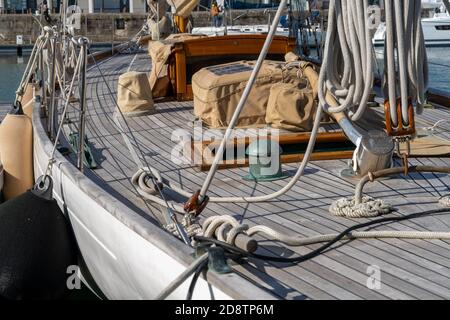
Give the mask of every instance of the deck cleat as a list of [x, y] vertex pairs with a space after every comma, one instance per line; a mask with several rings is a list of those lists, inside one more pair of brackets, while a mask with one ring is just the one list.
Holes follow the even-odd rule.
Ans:
[[[84, 143], [83, 162], [87, 167], [91, 169], [95, 169], [97, 168], [97, 164], [93, 155], [86, 136], [85, 136]], [[79, 134], [76, 132], [72, 133], [70, 133], [69, 138], [69, 142], [73, 149], [76, 154], [78, 152], [79, 138]]]
[[232, 272], [232, 270], [228, 263], [226, 258], [224, 249], [219, 247], [209, 247], [208, 250], [208, 255], [209, 253], [208, 260], [208, 269], [219, 274], [226, 274]]

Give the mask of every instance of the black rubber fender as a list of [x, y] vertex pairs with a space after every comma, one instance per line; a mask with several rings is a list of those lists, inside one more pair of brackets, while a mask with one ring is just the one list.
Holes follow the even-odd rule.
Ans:
[[68, 277], [67, 270], [68, 266], [77, 264], [77, 248], [75, 239], [68, 220], [64, 215], [55, 200], [48, 200], [29, 191], [0, 205], [0, 296], [7, 299], [17, 300], [26, 299], [58, 299], [63, 297], [68, 291], [66, 283]]

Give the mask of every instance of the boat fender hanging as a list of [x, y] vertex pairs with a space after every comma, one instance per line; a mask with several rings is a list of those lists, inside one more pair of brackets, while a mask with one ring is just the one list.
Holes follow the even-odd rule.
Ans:
[[[32, 152], [33, 148], [32, 125], [30, 118], [23, 114], [7, 114], [0, 126], [0, 153], [4, 170], [4, 181], [3, 194], [6, 201], [22, 194], [33, 186], [33, 156]], [[19, 107], [17, 112], [21, 113], [21, 107]]]
[[19, 196], [0, 205], [0, 297], [13, 300], [26, 299], [55, 299], [62, 298], [67, 292], [67, 267], [77, 264], [77, 249], [73, 234], [67, 219], [61, 211], [57, 203], [52, 197], [52, 182], [49, 176], [40, 179], [35, 187]]

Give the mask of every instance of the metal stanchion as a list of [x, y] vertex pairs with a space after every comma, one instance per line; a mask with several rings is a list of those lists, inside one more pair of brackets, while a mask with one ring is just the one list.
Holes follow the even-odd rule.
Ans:
[[84, 170], [84, 149], [85, 127], [86, 105], [86, 79], [87, 57], [87, 53], [89, 42], [87, 38], [82, 37], [78, 39], [78, 44], [80, 45], [82, 52], [81, 58], [84, 60], [82, 60], [79, 89], [80, 87], [80, 106], [79, 129], [79, 133], [77, 165], [80, 171], [83, 172]]

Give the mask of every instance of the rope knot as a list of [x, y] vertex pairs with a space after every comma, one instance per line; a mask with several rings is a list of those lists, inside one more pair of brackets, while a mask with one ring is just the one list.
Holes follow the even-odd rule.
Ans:
[[225, 242], [231, 245], [235, 245], [236, 237], [240, 234], [246, 234], [247, 230], [249, 230], [249, 226], [246, 224], [241, 224], [234, 218], [230, 216], [226, 215], [227, 216], [213, 216], [208, 218], [204, 221], [202, 229], [202, 233], [204, 237], [216, 237], [220, 241]]
[[386, 214], [392, 211], [393, 209], [391, 205], [380, 199], [375, 199], [369, 196], [363, 196], [361, 204], [355, 205], [355, 197], [349, 198], [343, 198], [336, 201], [331, 204], [329, 210], [330, 213], [336, 216], [352, 218], [375, 217], [381, 215]]
[[[190, 215], [185, 215], [182, 220], [181, 223], [190, 239], [191, 238], [195, 237], [194, 236], [198, 235], [202, 232], [202, 228], [198, 222], [197, 219], [193, 219]], [[178, 237], [182, 237], [181, 236], [178, 231], [178, 229], [175, 223], [172, 223], [165, 225], [164, 228], [171, 233]]]
[[450, 195], [446, 195], [448, 196], [445, 196], [439, 199], [439, 204], [443, 207], [445, 207], [450, 208]]

